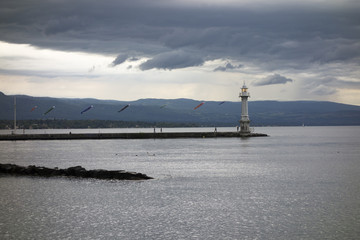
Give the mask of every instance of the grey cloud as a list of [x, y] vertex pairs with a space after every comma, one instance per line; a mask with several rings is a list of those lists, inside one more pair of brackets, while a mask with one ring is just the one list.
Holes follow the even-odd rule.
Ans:
[[312, 96], [330, 96], [334, 94], [338, 93], [339, 89], [360, 89], [360, 82], [350, 81], [341, 80], [335, 77], [321, 77], [317, 79], [310, 78], [306, 79], [304, 79], [304, 84], [302, 88], [302, 91], [311, 95]]
[[139, 66], [141, 70], [147, 70], [155, 68], [160, 69], [168, 69], [168, 70], [202, 65], [205, 61], [200, 57], [195, 55], [195, 54], [182, 51], [171, 51], [173, 52], [168, 52], [157, 55], [151, 59], [150, 59], [143, 63]]
[[215, 67], [214, 71], [220, 71], [224, 72], [228, 69], [226, 67], [220, 66], [216, 68]]
[[310, 90], [309, 93], [312, 94], [320, 96], [332, 95], [338, 92], [337, 91], [337, 90], [333, 88], [322, 85], [320, 85], [315, 88]]
[[[360, 61], [359, 5], [348, 1], [336, 6], [330, 4], [324, 9], [317, 0], [313, 5], [309, 2], [295, 9], [290, 3], [285, 6], [278, 4], [270, 10], [262, 8], [262, 4], [254, 5], [257, 11], [251, 11], [243, 6], [231, 5], [195, 5], [175, 4], [171, 1], [154, 1], [136, 0], [128, 1], [108, 0], [104, 1], [88, 0], [71, 1], [67, 0], [52, 1], [42, 0], [0, 1], [0, 40], [15, 43], [27, 43], [39, 47], [56, 49], [66, 51], [80, 51], [107, 54], [121, 53], [130, 56], [135, 54], [138, 58], [146, 56], [152, 59], [141, 65], [141, 69], [161, 68], [168, 69], [184, 67], [201, 65], [206, 60], [230, 58], [241, 62], [254, 64], [265, 71], [274, 71], [282, 69], [307, 69], [314, 64], [325, 64], [334, 62], [353, 63], [358, 65]], [[196, 52], [196, 57], [183, 56], [183, 60], [189, 59], [188, 63], [180, 62], [176, 65], [173, 58], [170, 63], [161, 63], [168, 53], [178, 51]], [[225, 67], [217, 70], [219, 71], [230, 69]]]
[[335, 77], [322, 77], [324, 78], [314, 79], [309, 79], [305, 82], [307, 82], [306, 87], [309, 89], [314, 89], [320, 86], [325, 86], [333, 88], [353, 89], [360, 89], [360, 83], [358, 80], [357, 82], [353, 81], [347, 81], [339, 79]]
[[127, 60], [129, 61], [138, 61], [140, 59], [136, 57], [132, 57]]
[[[55, 79], [55, 80], [59, 77], [58, 73], [52, 70], [36, 70], [20, 69], [12, 70], [1, 68], [0, 69], [0, 73], [3, 75], [7, 75], [12, 76], [10, 75], [24, 76], [28, 76], [35, 77], [30, 79], [36, 79], [36, 77], [40, 77], [38, 78], [43, 80], [41, 81], [46, 81], [50, 79]], [[96, 68], [95, 66], [90, 67], [87, 72], [74, 74], [73, 72], [63, 72], [61, 76], [65, 76], [77, 78], [95, 78], [100, 76], [96, 74], [93, 74]]]
[[314, 57], [318, 57], [313, 60], [318, 60], [322, 62], [339, 62], [351, 60], [355, 59], [359, 60], [360, 54], [360, 42], [358, 41], [354, 41], [347, 39], [333, 39], [329, 40], [322, 41], [325, 46], [324, 50], [326, 50], [320, 56], [316, 56]]
[[77, 16], [68, 16], [64, 17], [60, 17], [56, 19], [49, 19], [49, 20], [44, 26], [43, 31], [45, 35], [53, 35], [69, 31], [77, 31], [86, 28], [86, 24], [85, 20], [80, 18]]
[[224, 71], [222, 72], [229, 70], [235, 69], [243, 67], [244, 66], [240, 64], [236, 66], [235, 66], [230, 63], [228, 63], [224, 66], [220, 66], [214, 69], [213, 71]]
[[123, 63], [124, 62], [129, 58], [127, 55], [118, 55], [116, 59], [111, 63], [111, 66], [115, 67], [116, 66]]
[[267, 76], [267, 77], [257, 81], [252, 84], [255, 86], [273, 85], [276, 84], [286, 84], [288, 82], [293, 82], [293, 80], [280, 75], [281, 74], [272, 74], [274, 75]]

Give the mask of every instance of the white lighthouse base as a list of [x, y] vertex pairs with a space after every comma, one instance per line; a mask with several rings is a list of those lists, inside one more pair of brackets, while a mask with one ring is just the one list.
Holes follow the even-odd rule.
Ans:
[[240, 123], [240, 133], [250, 133], [250, 120], [241, 120], [239, 121]]

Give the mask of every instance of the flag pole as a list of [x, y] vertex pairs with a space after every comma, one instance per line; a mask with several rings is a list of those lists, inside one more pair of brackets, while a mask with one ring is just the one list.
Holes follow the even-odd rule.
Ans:
[[14, 96], [14, 133], [16, 133], [16, 96]]

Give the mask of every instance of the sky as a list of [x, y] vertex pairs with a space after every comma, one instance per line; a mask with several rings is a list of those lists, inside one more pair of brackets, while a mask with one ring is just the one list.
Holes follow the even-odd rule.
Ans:
[[306, 100], [329, 101], [360, 105], [360, 1], [356, 0], [222, 0], [101, 0], [1, 0], [0, 5], [0, 91], [6, 94], [22, 94], [36, 96], [109, 99], [130, 101], [145, 98], [163, 98], [167, 99], [186, 98], [207, 101], [239, 101], [240, 88], [245, 83], [249, 89], [251, 100], [278, 100], [283, 101]]

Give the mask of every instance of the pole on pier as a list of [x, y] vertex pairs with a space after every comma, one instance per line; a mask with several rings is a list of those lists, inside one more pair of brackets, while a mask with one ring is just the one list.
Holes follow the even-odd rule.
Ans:
[[16, 124], [16, 96], [14, 96], [14, 133], [16, 133], [16, 127], [17, 129]]

